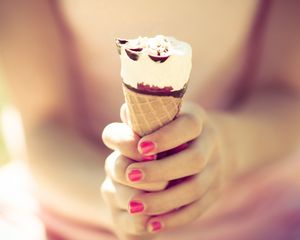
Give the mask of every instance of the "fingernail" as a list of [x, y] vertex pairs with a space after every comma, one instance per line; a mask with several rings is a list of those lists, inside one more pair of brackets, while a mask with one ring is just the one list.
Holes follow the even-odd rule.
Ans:
[[143, 203], [135, 201], [130, 201], [129, 206], [130, 213], [132, 214], [144, 211], [144, 207]]
[[138, 169], [133, 169], [129, 172], [128, 177], [128, 179], [133, 182], [137, 182], [141, 180], [143, 176], [143, 173]]
[[139, 144], [141, 151], [142, 154], [147, 154], [151, 152], [155, 149], [155, 145], [154, 142], [150, 141], [145, 141], [143, 142], [142, 142]]
[[162, 227], [161, 222], [157, 221], [155, 221], [151, 223], [150, 226], [150, 230], [149, 228], [150, 232], [156, 232], [160, 231]]
[[144, 162], [145, 161], [149, 161], [156, 160], [157, 156], [155, 153], [154, 155], [144, 156], [143, 157]]

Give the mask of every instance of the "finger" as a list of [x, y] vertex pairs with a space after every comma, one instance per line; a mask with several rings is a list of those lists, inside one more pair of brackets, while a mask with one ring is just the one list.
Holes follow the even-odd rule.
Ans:
[[125, 211], [119, 210], [114, 210], [114, 215], [113, 217], [117, 226], [118, 226], [119, 230], [128, 235], [133, 235], [137, 236], [138, 235], [147, 235], [147, 231], [146, 229], [148, 219], [149, 221], [149, 216], [139, 215], [134, 216], [127, 213], [129, 212]]
[[124, 123], [128, 124], [129, 122], [128, 123], [129, 119], [127, 113], [127, 104], [125, 103], [123, 103], [120, 109], [120, 117], [123, 123]]
[[192, 140], [198, 137], [201, 133], [204, 119], [204, 115], [203, 111], [197, 111], [194, 109], [193, 111], [185, 112], [181, 113], [175, 120], [166, 125], [154, 132], [140, 139], [138, 145], [138, 150], [141, 154], [146, 155], [151, 155], [166, 151], [174, 148], [182, 144]]
[[205, 167], [216, 145], [216, 141], [214, 135], [207, 131], [201, 135], [201, 138], [191, 144], [189, 148], [174, 155], [166, 157], [162, 159], [157, 161], [139, 162], [135, 162], [129, 165], [126, 171], [126, 174], [128, 182], [136, 182], [134, 183], [147, 182], [168, 181], [185, 177], [193, 175], [201, 172]]
[[189, 223], [193, 221], [203, 214], [212, 204], [216, 200], [217, 196], [217, 191], [210, 191], [206, 193], [201, 199], [196, 201], [191, 204], [169, 213], [151, 218], [147, 224], [147, 228], [148, 232], [152, 233], [156, 233], [158, 232], [176, 228]]
[[215, 171], [213, 166], [209, 166], [203, 173], [187, 178], [175, 185], [169, 188], [164, 191], [153, 193], [140, 193], [132, 198], [129, 203], [129, 212], [133, 214], [138, 214], [140, 213], [148, 215], [160, 215], [169, 212], [187, 205], [192, 203], [201, 198], [207, 191], [211, 185], [214, 181], [215, 175]]
[[101, 187], [101, 191], [102, 195], [106, 200], [106, 202], [108, 202], [116, 208], [120, 209], [121, 210], [128, 210], [128, 204], [132, 198], [136, 195], [142, 194], [141, 193], [141, 191], [118, 183], [114, 181], [109, 177], [106, 177], [105, 181], [102, 183]]
[[127, 157], [136, 160], [142, 160], [143, 158], [141, 154], [137, 151], [137, 144], [140, 138], [135, 134], [127, 124], [123, 123], [111, 123], [104, 128], [102, 135], [102, 139], [105, 145], [109, 148], [113, 150], [116, 150], [120, 152]]
[[[145, 230], [146, 228], [146, 222], [148, 221], [148, 217], [144, 216], [129, 216], [127, 209], [123, 210], [117, 205], [119, 205], [118, 201], [115, 197], [115, 192], [119, 190], [111, 190], [116, 186], [111, 179], [107, 177], [101, 187], [102, 196], [110, 211], [112, 219], [112, 221], [115, 226], [115, 233], [118, 235], [119, 239], [130, 240], [135, 240], [141, 239], [134, 237], [142, 234], [147, 234]], [[147, 238], [141, 238], [143, 239], [149, 239]]]
[[138, 189], [148, 191], [157, 191], [161, 190], [165, 188], [167, 184], [167, 182], [162, 182], [142, 183], [138, 183], [132, 182], [127, 180], [125, 173], [126, 173], [126, 170], [134, 161], [124, 156], [119, 152], [116, 151], [114, 152], [108, 156], [105, 162], [105, 168], [106, 174], [112, 178], [115, 181], [121, 184]]

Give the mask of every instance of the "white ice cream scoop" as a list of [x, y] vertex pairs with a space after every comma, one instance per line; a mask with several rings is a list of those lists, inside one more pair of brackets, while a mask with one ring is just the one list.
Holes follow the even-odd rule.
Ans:
[[191, 47], [188, 43], [177, 40], [172, 37], [167, 37], [160, 35], [151, 38], [141, 37], [132, 40], [118, 39], [116, 41], [120, 55], [121, 61], [121, 76], [124, 83], [134, 89], [141, 90], [151, 89], [155, 91], [163, 91], [165, 90], [170, 92], [183, 90], [188, 82], [192, 65], [192, 51]]

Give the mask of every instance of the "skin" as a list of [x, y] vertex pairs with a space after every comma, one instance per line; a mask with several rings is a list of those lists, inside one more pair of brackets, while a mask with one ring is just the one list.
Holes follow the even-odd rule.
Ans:
[[[163, 229], [172, 229], [196, 219], [203, 211], [209, 207], [210, 199], [214, 198], [218, 187], [220, 167], [219, 160], [220, 149], [218, 145], [217, 135], [213, 129], [207, 125], [206, 129], [203, 129], [203, 124], [206, 118], [205, 113], [198, 106], [186, 104], [178, 118], [169, 124], [155, 132], [141, 139], [134, 133], [126, 123], [113, 123], [105, 128], [102, 136], [104, 141], [111, 149], [116, 150], [106, 159], [106, 167], [107, 177], [102, 186], [102, 192], [111, 208], [114, 221], [118, 226], [125, 226], [118, 230], [120, 239], [131, 239], [133, 235], [147, 235], [147, 232], [153, 233], [151, 223], [158, 221], [162, 223]], [[193, 140], [186, 149], [171, 156], [166, 157], [159, 161], [143, 161], [143, 156], [148, 156], [169, 150]], [[156, 192], [146, 192], [142, 189], [147, 189], [158, 182], [166, 182], [183, 178], [182, 182]], [[143, 203], [145, 208], [142, 213], [132, 214], [128, 213], [129, 209], [129, 204], [128, 200]], [[157, 147], [146, 155], [142, 155], [142, 150], [138, 144], [144, 141], [153, 141]], [[140, 169], [144, 175], [141, 181], [132, 182], [126, 176], [133, 169]], [[111, 132], [126, 127], [127, 136], [122, 133], [122, 139], [116, 139], [116, 135]], [[126, 120], [126, 107], [124, 104], [121, 113], [122, 120]], [[182, 136], [182, 126], [191, 126], [186, 128]], [[209, 189], [214, 189], [210, 193], [206, 194]], [[182, 138], [173, 138], [180, 134]], [[112, 184], [115, 191], [110, 191]], [[201, 134], [204, 138], [196, 138]], [[174, 209], [187, 206], [179, 210]]]
[[[276, 109], [270, 114], [265, 107], [277, 106], [282, 103], [287, 108], [299, 106], [299, 97], [281, 96], [275, 91], [273, 96], [262, 93], [256, 96], [248, 102], [246, 107], [234, 114], [207, 114], [197, 105], [190, 103], [185, 104], [178, 118], [172, 122], [151, 134], [141, 138], [134, 134], [126, 123], [114, 123], [107, 126], [104, 130], [102, 137], [107, 146], [116, 151], [106, 159], [106, 167], [107, 177], [102, 186], [102, 192], [111, 211], [120, 239], [136, 239], [137, 235], [143, 239], [151, 234], [171, 230], [192, 222], [208, 210], [220, 196], [224, 184], [243, 173], [280, 158], [283, 149], [276, 148], [276, 142], [273, 149], [267, 145], [275, 143], [267, 143], [266, 149], [259, 151], [255, 142], [250, 141], [245, 149], [243, 143], [237, 141], [236, 136], [243, 137], [247, 136], [257, 141], [261, 135], [270, 134], [270, 130], [281, 129], [286, 124], [285, 120], [280, 119], [279, 115], [270, 128], [270, 120], [276, 112], [281, 113]], [[155, 143], [156, 148], [145, 156], [155, 154], [171, 149], [193, 140], [185, 150], [157, 161], [143, 161], [143, 155], [141, 150], [140, 143], [146, 141], [151, 141]], [[146, 192], [142, 190], [158, 182], [178, 180], [184, 178], [184, 180], [158, 192]], [[144, 175], [140, 182], [132, 182], [127, 176], [132, 169], [140, 169]], [[131, 213], [129, 206], [130, 201], [136, 201], [144, 204], [144, 211], [137, 213]], [[300, 119], [300, 111], [293, 111], [289, 124], [295, 127]], [[154, 231], [150, 223], [161, 222], [162, 228], [158, 231]], [[288, 133], [290, 138], [300, 139], [298, 133], [292, 134], [292, 127]], [[262, 105], [262, 98], [266, 101], [272, 100], [272, 104]], [[258, 129], [262, 130], [253, 138], [253, 131]], [[116, 131], [122, 131], [122, 137], [116, 137]], [[126, 115], [126, 107], [122, 107], [121, 114]], [[226, 147], [233, 142], [232, 150]], [[257, 115], [253, 115], [253, 109], [257, 110]], [[294, 146], [286, 145], [287, 149]], [[229, 135], [224, 131], [230, 131]], [[282, 136], [288, 134], [284, 132]], [[121, 119], [126, 120], [125, 116]]]
[[[218, 9], [218, 3], [196, 1], [185, 11], [181, 11], [181, 2], [177, 1], [167, 20], [154, 31], [151, 27], [154, 14], [161, 15], [170, 4], [166, 1], [161, 8], [144, 12], [141, 22], [126, 17], [134, 14], [124, 13], [122, 6], [116, 8], [120, 2], [105, 7], [105, 1], [96, 1], [86, 5], [81, 2], [77, 5], [63, 0], [61, 6], [69, 28], [76, 33], [75, 56], [69, 57], [68, 48], [70, 44], [62, 33], [50, 3], [39, 1], [5, 1], [0, 2], [0, 41], [2, 65], [13, 101], [22, 114], [27, 141], [28, 157], [27, 164], [38, 186], [40, 201], [61, 218], [54, 222], [49, 216], [47, 224], [58, 227], [61, 234], [76, 239], [98, 239], [97, 231], [77, 226], [77, 222], [97, 227], [107, 227], [118, 234], [121, 239], [139, 239], [152, 238], [199, 218], [209, 207], [213, 207], [224, 185], [245, 173], [279, 161], [289, 154], [298, 143], [299, 135], [300, 49], [298, 45], [300, 34], [298, 29], [300, 4], [293, 0], [288, 4], [275, 0], [270, 23], [262, 40], [264, 51], [260, 58], [260, 68], [255, 75], [255, 83], [250, 90], [250, 94], [235, 106], [229, 102], [226, 108], [222, 108], [222, 103], [228, 101], [228, 93], [222, 89], [233, 87], [225, 79], [231, 79], [244, 60], [246, 35], [256, 11], [256, 1], [234, 1]], [[101, 128], [118, 118], [118, 110], [123, 100], [121, 91], [113, 97], [109, 94], [94, 98], [92, 90], [119, 89], [119, 56], [107, 57], [116, 49], [110, 44], [115, 35], [128, 32], [136, 33], [138, 28], [143, 35], [152, 35], [158, 31], [181, 37], [191, 42], [195, 50], [192, 80], [185, 103], [179, 116], [175, 121], [154, 133], [139, 139], [126, 125], [126, 110], [122, 110], [123, 123], [110, 124], [104, 129], [103, 136], [104, 143], [115, 151], [111, 156], [104, 146], [95, 145], [83, 137], [78, 126], [77, 117], [72, 100], [73, 89], [69, 70], [73, 57], [78, 60], [75, 65], [91, 90], [88, 95], [90, 101], [96, 103], [98, 111], [90, 113], [93, 117], [100, 116], [97, 129]], [[143, 162], [138, 143], [150, 139], [158, 147], [151, 155], [193, 140], [187, 149], [159, 161]], [[186, 176], [185, 180], [161, 192], [145, 193], [142, 186], [156, 185], [158, 181], [166, 182]], [[180, 11], [186, 21], [199, 17], [199, 24], [189, 24], [195, 30], [183, 31], [174, 24]], [[128, 182], [127, 172], [134, 167], [143, 170], [145, 176], [141, 184]], [[129, 200], [137, 200], [145, 204], [145, 213], [129, 214], [128, 209]], [[127, 20], [122, 22], [112, 19], [108, 30], [106, 20], [111, 10], [99, 15], [99, 8], [112, 7], [118, 16]], [[159, 221], [163, 224], [160, 233], [151, 233], [147, 227], [152, 221]], [[128, 10], [135, 14], [141, 5], [131, 1], [133, 7]], [[200, 16], [194, 4], [207, 13]], [[104, 182], [102, 188], [103, 198], [99, 194], [99, 182]], [[102, 31], [96, 31], [92, 26], [96, 21]], [[111, 133], [120, 131], [125, 132], [121, 137]], [[264, 195], [259, 192], [258, 199], [263, 201]], [[170, 209], [186, 206], [171, 213]], [[187, 158], [194, 165], [185, 165]], [[239, 222], [246, 226], [246, 217]], [[177, 191], [184, 192], [179, 200]], [[86, 17], [83, 13], [88, 13], [91, 18]], [[145, 9], [151, 7], [145, 3]], [[165, 174], [158, 174], [157, 169]], [[95, 61], [98, 67], [94, 69]], [[224, 204], [221, 209], [227, 209]]]

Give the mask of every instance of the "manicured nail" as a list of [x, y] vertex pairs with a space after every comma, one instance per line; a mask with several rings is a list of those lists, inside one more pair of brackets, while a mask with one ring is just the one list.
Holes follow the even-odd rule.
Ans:
[[155, 143], [151, 141], [143, 141], [145, 142], [141, 142], [139, 145], [142, 154], [147, 154], [151, 152], [155, 149]]
[[156, 232], [160, 231], [162, 227], [161, 222], [157, 221], [152, 222], [150, 225], [150, 229], [149, 227], [150, 232]]
[[133, 182], [137, 182], [141, 180], [143, 176], [143, 173], [138, 169], [133, 169], [129, 172], [128, 177], [128, 179]]
[[144, 156], [143, 157], [143, 161], [149, 161], [156, 160], [157, 156], [155, 153], [154, 155]]
[[131, 214], [142, 212], [144, 211], [144, 207], [143, 203], [135, 201], [130, 201], [129, 205], [129, 209]]

